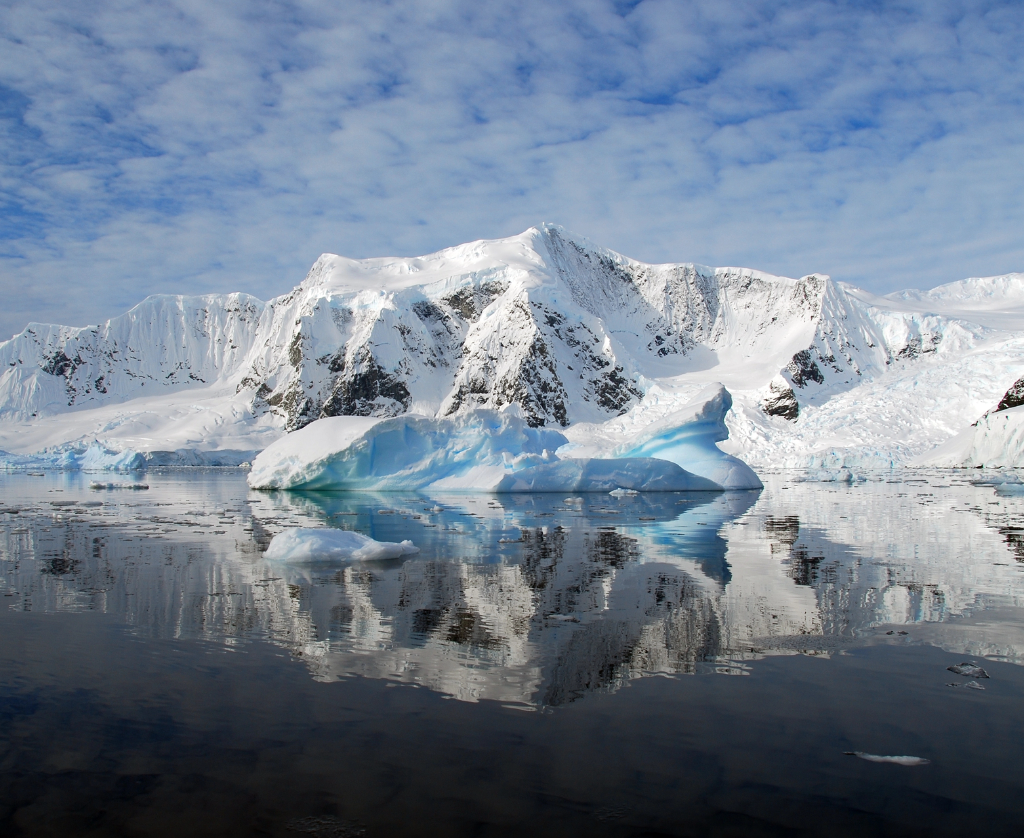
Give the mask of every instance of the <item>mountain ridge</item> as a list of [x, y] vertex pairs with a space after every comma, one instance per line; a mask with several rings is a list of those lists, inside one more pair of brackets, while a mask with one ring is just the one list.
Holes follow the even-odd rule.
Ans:
[[[927, 292], [900, 292], [880, 298], [817, 273], [793, 279], [744, 268], [713, 268], [686, 262], [649, 265], [600, 247], [555, 225], [540, 225], [510, 238], [470, 242], [423, 256], [355, 260], [323, 253], [297, 287], [267, 303], [244, 293], [196, 296], [156, 295], [102, 325], [76, 328], [33, 324], [0, 347], [0, 424], [17, 425], [81, 413], [129, 411], [140, 399], [184, 403], [192, 396], [213, 399], [224, 423], [260, 429], [261, 441], [328, 415], [393, 416], [411, 412], [440, 417], [516, 403], [533, 426], [597, 425], [625, 415], [645, 415], [654, 393], [680, 392], [718, 380], [740, 397], [734, 416], [746, 445], [800, 428], [807, 417], [845, 393], [925, 358], [962, 357], [1018, 322], [995, 305], [964, 305], [971, 291], [984, 302], [987, 287], [1024, 294], [1024, 274], [964, 281]], [[979, 315], [973, 319], [953, 310], [958, 305]], [[935, 305], [916, 305], [931, 293]]]

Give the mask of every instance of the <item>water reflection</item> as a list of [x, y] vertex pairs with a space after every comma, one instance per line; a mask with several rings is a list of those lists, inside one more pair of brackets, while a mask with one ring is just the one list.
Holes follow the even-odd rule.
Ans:
[[[719, 494], [449, 496], [251, 494], [237, 473], [150, 474], [148, 492], [92, 492], [75, 475], [5, 477], [0, 514], [1, 602], [11, 608], [40, 611], [100, 610], [119, 616], [141, 633], [233, 643], [260, 637], [290, 649], [319, 681], [360, 676], [416, 683], [463, 700], [491, 699], [528, 706], [557, 706], [649, 673], [743, 672], [765, 653], [828, 654], [851, 643], [878, 642], [881, 626], [912, 625], [920, 636], [954, 651], [1020, 661], [1024, 651], [1019, 619], [972, 623], [984, 610], [1021, 608], [1024, 497], [997, 496], [993, 489], [941, 475], [847, 486], [796, 482], [782, 475], [768, 478], [765, 492]], [[334, 525], [392, 542], [410, 537], [422, 550], [415, 559], [310, 569], [270, 563], [261, 557], [272, 537], [290, 526]]]

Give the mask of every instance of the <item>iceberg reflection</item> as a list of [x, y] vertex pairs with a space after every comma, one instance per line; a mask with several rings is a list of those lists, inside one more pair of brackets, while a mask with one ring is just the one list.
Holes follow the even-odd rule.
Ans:
[[[886, 641], [880, 626], [912, 626], [911, 642], [923, 640], [967, 654], [1022, 661], [1024, 586], [1012, 508], [992, 512], [991, 487], [913, 482], [828, 486], [771, 479], [765, 492], [604, 495], [435, 496], [349, 493], [337, 494], [249, 493], [237, 476], [175, 476], [153, 477], [147, 496], [88, 501], [70, 477], [16, 486], [18, 509], [8, 496], [0, 522], [0, 582], [6, 606], [36, 610], [97, 610], [121, 616], [135, 631], [235, 644], [258, 637], [287, 648], [319, 681], [359, 676], [419, 684], [464, 701], [493, 700], [530, 706], [556, 706], [650, 673], [742, 672], [764, 654], [825, 654], [855, 643]], [[264, 560], [263, 552], [275, 534], [310, 525], [349, 529], [383, 542], [414, 541], [419, 555], [377, 561], [295, 566]], [[1003, 609], [1000, 622], [983, 619], [991, 609]]]

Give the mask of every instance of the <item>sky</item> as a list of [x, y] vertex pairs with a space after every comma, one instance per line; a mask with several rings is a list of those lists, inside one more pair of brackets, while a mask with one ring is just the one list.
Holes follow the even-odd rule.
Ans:
[[1024, 269], [1024, 2], [897, 2], [614, 0], [343, 0], [82, 0], [5, 0], [0, 15], [0, 337], [18, 332], [30, 321], [85, 325], [116, 315], [153, 293], [248, 292], [267, 300], [292, 288], [323, 251], [354, 257], [419, 255], [471, 240], [512, 235], [550, 221], [635, 259], [749, 267], [792, 277], [819, 271], [878, 293]]

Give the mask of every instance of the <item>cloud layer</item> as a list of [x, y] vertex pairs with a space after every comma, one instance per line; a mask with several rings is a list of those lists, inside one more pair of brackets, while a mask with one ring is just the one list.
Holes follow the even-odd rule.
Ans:
[[110, 317], [149, 294], [244, 290], [266, 298], [288, 290], [324, 250], [354, 256], [421, 254], [463, 241], [514, 234], [540, 221], [554, 221], [637, 259], [749, 266], [791, 276], [819, 271], [879, 291], [928, 286], [969, 276], [1024, 270], [1024, 70], [1018, 49], [1024, 35], [1024, 7], [1018, 2], [685, 2], [681, 0], [544, 0], [381, 2], [139, 0], [85, 4], [16, 0], [0, 9], [0, 212], [1, 336], [20, 330], [29, 319], [81, 324]]

